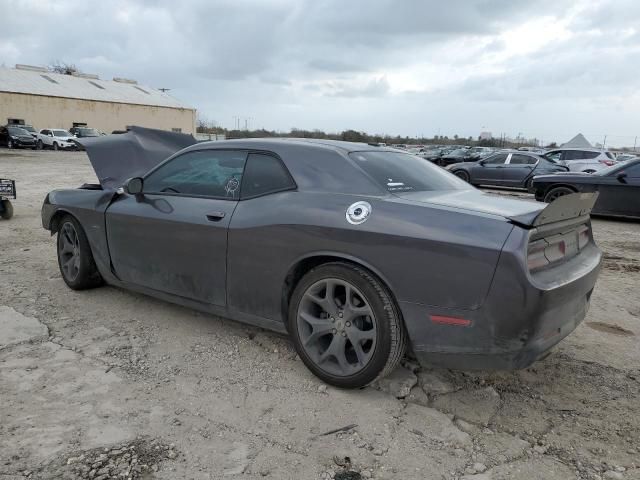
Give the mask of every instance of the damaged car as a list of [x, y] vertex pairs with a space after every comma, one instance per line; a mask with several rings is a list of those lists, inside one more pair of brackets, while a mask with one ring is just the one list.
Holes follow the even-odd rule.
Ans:
[[576, 328], [585, 316], [600, 268], [601, 254], [593, 239], [589, 214], [598, 194], [570, 194], [548, 205], [486, 194], [432, 163], [395, 149], [364, 144], [312, 139], [251, 139], [196, 143], [192, 136], [133, 127], [123, 135], [78, 140], [85, 147], [100, 183], [49, 192], [42, 207], [42, 226], [57, 236], [57, 256], [62, 278], [72, 289], [87, 289], [104, 283], [289, 335], [303, 363], [324, 382], [343, 388], [360, 388], [391, 372], [409, 348], [421, 363], [461, 369], [511, 369], [529, 366]]

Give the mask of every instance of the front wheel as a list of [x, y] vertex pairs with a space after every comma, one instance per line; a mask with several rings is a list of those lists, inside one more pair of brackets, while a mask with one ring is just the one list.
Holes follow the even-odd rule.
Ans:
[[336, 262], [322, 265], [310, 271], [300, 280], [293, 293], [289, 309], [288, 322], [289, 330], [300, 358], [315, 375], [328, 384], [343, 388], [361, 388], [388, 374], [397, 366], [406, 349], [406, 333], [399, 312], [385, 286], [374, 276], [362, 268], [349, 264]]
[[79, 290], [97, 287], [103, 283], [102, 278], [96, 267], [88, 240], [84, 231], [78, 221], [73, 216], [67, 216], [62, 219], [58, 232], [57, 243], [58, 263], [63, 279], [68, 286], [75, 290]]
[[43, 143], [40, 139], [39, 141], [38, 139], [36, 147], [38, 150], [42, 150], [43, 148]]
[[56, 151], [57, 151], [59, 147], [58, 146], [57, 142], [53, 142], [53, 150]]
[[13, 142], [10, 138], [7, 143], [7, 148], [10, 149], [14, 148]]
[[2, 205], [2, 213], [0, 213], [0, 217], [6, 220], [7, 220], [13, 217], [14, 210], [12, 204], [9, 200], [5, 199], [4, 200], [0, 200], [0, 202]]
[[544, 198], [544, 202], [549, 203], [553, 202], [553, 201], [562, 196], [571, 194], [576, 192], [568, 187], [556, 187], [551, 189], [547, 193]]

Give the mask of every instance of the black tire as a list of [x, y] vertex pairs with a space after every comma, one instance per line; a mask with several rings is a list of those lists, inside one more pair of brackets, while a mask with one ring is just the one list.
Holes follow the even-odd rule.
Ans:
[[[407, 336], [401, 316], [389, 291], [379, 279], [363, 268], [347, 263], [333, 262], [318, 266], [304, 275], [295, 288], [290, 302], [288, 316], [288, 328], [299, 356], [310, 371], [326, 383], [341, 388], [362, 388], [393, 371], [399, 363], [406, 350]], [[355, 373], [347, 375], [337, 375], [328, 371], [314, 360], [303, 344], [298, 316], [303, 299], [318, 282], [335, 280], [354, 286], [357, 295], [361, 295], [365, 305], [373, 313], [372, 318], [368, 317], [374, 324], [372, 335], [375, 337], [367, 354], [369, 357], [364, 365], [359, 362], [351, 365], [358, 369]], [[356, 350], [351, 342], [351, 334], [348, 334], [343, 352], [352, 353]], [[334, 328], [330, 342], [332, 346], [334, 338], [339, 338]], [[322, 357], [331, 347], [327, 346], [325, 352], [320, 352]], [[361, 351], [366, 342], [359, 345]], [[345, 327], [349, 327], [348, 321]]]
[[57, 151], [58, 150], [58, 146], [57, 142], [53, 142], [53, 143], [52, 147], [54, 151]]
[[552, 202], [561, 196], [562, 196], [574, 193], [576, 191], [568, 187], [562, 186], [552, 188], [546, 193], [544, 198], [544, 202], [548, 203]]
[[459, 169], [457, 170], [453, 170], [452, 173], [461, 179], [468, 183], [470, 183], [470, 178], [469, 174], [465, 170]]
[[[79, 222], [72, 215], [68, 215], [60, 219], [57, 238], [57, 253], [59, 269], [63, 279], [70, 288], [76, 290], [80, 290], [92, 288], [102, 285], [103, 280], [97, 269], [87, 237]], [[69, 259], [64, 251], [65, 244], [65, 237], [69, 230], [73, 230], [78, 238], [68, 238], [74, 246], [74, 256]], [[74, 275], [64, 265], [71, 260], [75, 262]]]
[[7, 148], [9, 149], [13, 149], [14, 147], [13, 142], [10, 138], [7, 142]]
[[36, 147], [38, 150], [42, 150], [43, 148], [43, 142], [40, 140], [38, 140], [36, 146]]
[[5, 199], [0, 201], [1, 202], [3, 207], [2, 212], [0, 215], [0, 217], [6, 220], [8, 220], [13, 217], [14, 210], [12, 204], [9, 200]]

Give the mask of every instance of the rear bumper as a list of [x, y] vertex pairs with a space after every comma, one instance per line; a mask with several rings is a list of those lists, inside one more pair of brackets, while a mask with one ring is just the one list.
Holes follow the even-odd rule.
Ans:
[[445, 309], [413, 303], [399, 302], [416, 357], [423, 364], [459, 369], [507, 370], [525, 368], [543, 356], [554, 346], [573, 331], [584, 319], [589, 307], [589, 303], [600, 269], [601, 251], [592, 243], [579, 255], [557, 267], [531, 276], [524, 267], [525, 258], [519, 253], [518, 241], [509, 238], [499, 261], [491, 288], [484, 303], [476, 309], [466, 310]]

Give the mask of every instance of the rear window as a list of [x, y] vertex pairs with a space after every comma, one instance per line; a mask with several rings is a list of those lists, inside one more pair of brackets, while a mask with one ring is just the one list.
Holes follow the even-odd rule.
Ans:
[[384, 189], [391, 193], [398, 193], [418, 191], [459, 190], [472, 188], [467, 183], [439, 167], [419, 157], [399, 152], [375, 152], [354, 152], [349, 155], [362, 170]]

